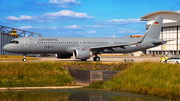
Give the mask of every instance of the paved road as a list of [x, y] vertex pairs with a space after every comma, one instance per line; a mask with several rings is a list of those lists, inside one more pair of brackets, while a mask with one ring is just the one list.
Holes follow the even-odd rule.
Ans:
[[[100, 56], [101, 60], [101, 62], [122, 62], [125, 60], [123, 59], [128, 59], [132, 60], [133, 58], [134, 62], [138, 62], [149, 61], [158, 62], [160, 61], [160, 57], [143, 57], [129, 56]], [[74, 59], [73, 57], [69, 59], [58, 59], [55, 57], [41, 57], [41, 60], [27, 60], [27, 62], [33, 62], [48, 61], [60, 61], [73, 62], [77, 61], [77, 62], [81, 60], [79, 59]], [[21, 60], [16, 60], [14, 61], [0, 61], [1, 62], [21, 62]], [[93, 62], [93, 57], [91, 57], [91, 58], [86, 61], [90, 62]]]

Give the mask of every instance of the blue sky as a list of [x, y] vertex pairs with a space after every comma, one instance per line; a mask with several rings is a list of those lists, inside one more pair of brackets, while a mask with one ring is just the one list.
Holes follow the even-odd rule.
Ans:
[[[61, 37], [114, 37], [112, 36], [119, 37], [124, 37], [125, 35], [144, 34], [146, 22], [144, 21], [140, 21], [140, 17], [152, 12], [156, 11], [165, 10], [169, 10], [180, 2], [179, 0], [0, 0], [0, 25], [8, 26], [11, 27], [15, 27], [19, 29], [30, 31], [42, 34], [42, 36]], [[171, 11], [180, 11], [180, 5], [175, 8]]]

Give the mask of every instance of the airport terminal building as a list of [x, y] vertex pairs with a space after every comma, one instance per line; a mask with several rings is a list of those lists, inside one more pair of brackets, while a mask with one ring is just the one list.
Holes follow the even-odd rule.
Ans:
[[163, 52], [163, 55], [179, 55], [180, 53], [180, 11], [155, 11], [157, 12], [153, 12], [145, 15], [141, 17], [141, 21], [147, 21], [146, 29], [150, 28], [149, 27], [153, 22], [157, 16], [164, 16], [164, 18], [161, 31], [160, 35], [160, 39], [167, 40], [172, 40], [174, 41], [170, 41], [163, 45], [157, 47], [151, 48], [146, 50], [146, 54], [157, 55], [161, 55]]

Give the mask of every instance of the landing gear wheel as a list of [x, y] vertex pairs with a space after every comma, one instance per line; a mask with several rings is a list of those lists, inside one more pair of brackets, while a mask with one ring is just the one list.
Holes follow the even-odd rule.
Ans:
[[26, 62], [27, 61], [25, 57], [24, 59], [21, 60], [24, 62]]
[[24, 58], [21, 60], [24, 62], [28, 61], [26, 59], [27, 54], [24, 54]]
[[87, 61], [87, 59], [81, 59], [81, 61]]
[[175, 64], [179, 64], [177, 60], [175, 63]]
[[93, 60], [96, 61], [100, 61], [100, 57], [94, 57]]

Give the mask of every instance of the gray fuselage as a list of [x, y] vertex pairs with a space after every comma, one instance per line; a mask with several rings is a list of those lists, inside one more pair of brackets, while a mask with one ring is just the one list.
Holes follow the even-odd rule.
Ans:
[[[7, 44], [4, 48], [6, 51], [15, 53], [28, 54], [37, 54], [50, 53], [69, 54], [73, 54], [73, 50], [79, 48], [87, 48], [97, 46], [101, 46], [118, 45], [122, 45], [129, 44], [137, 42], [141, 38], [97, 38], [99, 37], [95, 38], [72, 37], [23, 37], [19, 38], [13, 39], [11, 43]], [[102, 53], [127, 53], [132, 52], [139, 51], [152, 47], [156, 46], [155, 45], [148, 41], [144, 40], [143, 42], [135, 45], [130, 45], [122, 47], [108, 48], [103, 50]], [[6, 49], [6, 47], [9, 48], [11, 49]], [[12, 43], [15, 41], [16, 41], [16, 43]]]

